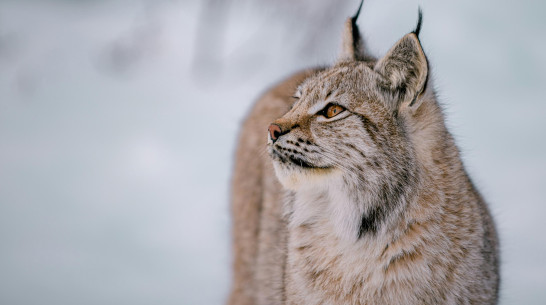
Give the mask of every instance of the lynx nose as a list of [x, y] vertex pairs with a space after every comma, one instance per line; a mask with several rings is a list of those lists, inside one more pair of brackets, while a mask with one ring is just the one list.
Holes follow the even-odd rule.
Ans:
[[281, 127], [276, 124], [271, 124], [268, 129], [271, 140], [274, 142], [281, 136], [282, 132]]

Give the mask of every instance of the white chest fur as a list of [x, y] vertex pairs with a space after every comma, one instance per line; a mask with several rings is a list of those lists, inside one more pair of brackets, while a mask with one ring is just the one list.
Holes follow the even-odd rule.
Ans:
[[381, 256], [388, 242], [388, 238], [383, 230], [371, 236], [358, 236], [365, 204], [354, 199], [363, 198], [355, 196], [343, 181], [342, 177], [332, 177], [323, 184], [299, 189], [295, 192], [292, 202], [287, 205], [289, 219], [287, 297], [295, 304], [335, 304], [334, 299], [340, 300], [345, 295], [350, 299], [355, 298], [362, 300], [373, 297], [373, 293], [381, 289], [385, 281], [383, 269], [387, 261]]
[[290, 228], [295, 228], [303, 225], [312, 226], [315, 234], [322, 236], [331, 236], [345, 242], [354, 243], [358, 238], [360, 225], [365, 206], [363, 198], [356, 195], [354, 191], [344, 181], [342, 175], [331, 174], [329, 178], [308, 186], [303, 186], [295, 191], [293, 201], [288, 205], [289, 225]]

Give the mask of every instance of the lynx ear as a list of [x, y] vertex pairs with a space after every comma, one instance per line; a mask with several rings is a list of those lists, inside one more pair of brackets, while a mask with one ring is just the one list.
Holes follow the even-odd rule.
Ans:
[[408, 102], [410, 106], [413, 106], [421, 93], [425, 91], [428, 77], [428, 62], [419, 40], [418, 36], [420, 29], [422, 17], [421, 16], [421, 11], [419, 11], [419, 19], [417, 27], [415, 31], [406, 35], [395, 44], [383, 58], [379, 60], [374, 69], [377, 72], [384, 77], [382, 86], [394, 93], [398, 98], [398, 107], [401, 103]]
[[358, 27], [356, 23], [360, 13], [364, 0], [361, 0], [360, 5], [356, 13], [353, 17], [349, 17], [345, 23], [342, 36], [342, 43], [341, 54], [339, 55], [338, 62], [361, 60], [366, 60], [371, 58], [371, 56], [367, 55], [364, 47], [362, 43], [362, 38]]

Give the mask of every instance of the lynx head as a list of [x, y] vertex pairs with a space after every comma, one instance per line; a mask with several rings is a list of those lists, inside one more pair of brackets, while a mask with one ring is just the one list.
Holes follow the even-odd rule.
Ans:
[[[389, 205], [393, 205], [415, 183], [417, 174], [415, 154], [410, 135], [408, 121], [414, 120], [413, 115], [423, 102], [428, 76], [428, 65], [418, 37], [421, 21], [420, 13], [417, 29], [401, 38], [388, 52], [385, 56], [377, 60], [362, 52], [361, 39], [354, 18], [349, 18], [346, 24], [340, 60], [333, 66], [307, 79], [298, 89], [294, 96], [296, 100], [290, 111], [270, 125], [268, 135], [268, 151], [273, 161], [277, 177], [285, 188], [296, 191], [305, 188], [325, 189], [341, 182], [344, 188], [356, 187], [366, 192], [365, 198], [359, 201], [368, 201], [358, 210], [366, 215], [376, 218], [386, 213]], [[378, 224], [371, 223], [369, 230]]]

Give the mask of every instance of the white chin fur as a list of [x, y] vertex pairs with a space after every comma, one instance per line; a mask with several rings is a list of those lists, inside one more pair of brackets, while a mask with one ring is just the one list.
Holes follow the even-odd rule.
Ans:
[[277, 162], [273, 162], [274, 167], [277, 178], [284, 187], [289, 190], [296, 191], [300, 189], [315, 186], [319, 184], [323, 183], [334, 173], [334, 169], [312, 169], [289, 167], [282, 165]]

